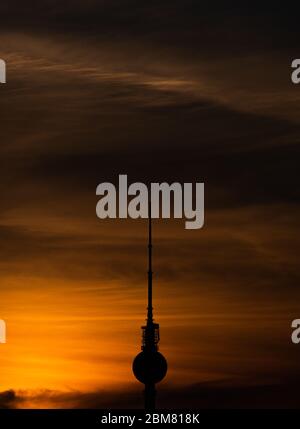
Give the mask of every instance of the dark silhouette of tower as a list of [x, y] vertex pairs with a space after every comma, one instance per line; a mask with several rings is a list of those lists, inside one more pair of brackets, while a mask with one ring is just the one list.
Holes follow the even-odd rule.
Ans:
[[156, 393], [155, 384], [161, 381], [165, 376], [167, 372], [167, 362], [163, 355], [158, 350], [158, 344], [160, 339], [159, 332], [159, 324], [155, 323], [153, 317], [152, 294], [152, 232], [151, 209], [151, 202], [149, 201], [148, 215], [149, 221], [148, 266], [148, 301], [146, 325], [142, 327], [142, 350], [135, 358], [133, 362], [133, 372], [138, 381], [139, 381], [145, 385], [144, 397], [145, 399], [145, 409], [150, 410], [155, 408], [155, 403]]

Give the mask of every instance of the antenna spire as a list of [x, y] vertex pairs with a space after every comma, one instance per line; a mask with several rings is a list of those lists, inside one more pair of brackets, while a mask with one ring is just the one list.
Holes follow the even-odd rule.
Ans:
[[153, 316], [152, 295], [152, 279], [153, 275], [152, 266], [152, 227], [151, 206], [151, 199], [149, 199], [148, 206], [148, 230], [149, 234], [148, 241], [148, 293], [147, 322], [149, 323], [153, 322]]

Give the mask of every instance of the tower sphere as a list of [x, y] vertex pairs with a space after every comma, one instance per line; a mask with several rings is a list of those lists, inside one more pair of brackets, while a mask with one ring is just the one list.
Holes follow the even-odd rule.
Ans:
[[160, 352], [156, 351], [143, 351], [138, 354], [134, 360], [133, 365], [133, 372], [138, 381], [144, 384], [158, 383], [166, 376], [167, 370], [167, 362], [164, 356]]

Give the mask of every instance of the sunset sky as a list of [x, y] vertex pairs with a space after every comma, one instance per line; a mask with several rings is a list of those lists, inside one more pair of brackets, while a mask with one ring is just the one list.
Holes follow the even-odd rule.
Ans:
[[205, 182], [205, 227], [200, 230], [185, 230], [183, 220], [155, 220], [153, 225], [154, 251], [154, 316], [161, 326], [161, 350], [168, 359], [169, 373], [160, 386], [159, 406], [179, 407], [276, 406], [281, 398], [285, 406], [298, 406], [294, 387], [300, 378], [300, 347], [291, 343], [291, 321], [300, 317], [299, 224], [300, 86], [291, 84], [291, 60], [300, 56], [296, 17], [291, 10], [245, 2], [243, 7], [227, 1], [226, 8], [201, 1], [81, 0], [1, 1], [0, 57], [7, 62], [7, 84], [0, 86], [0, 176], [0, 318], [7, 322], [7, 344], [0, 346], [0, 407], [142, 407], [141, 387], [131, 373], [132, 358], [140, 351], [141, 328], [146, 316], [147, 248], [147, 224], [145, 220], [99, 220], [96, 216], [96, 186], [103, 181], [116, 183], [119, 174], [127, 174], [129, 182]]

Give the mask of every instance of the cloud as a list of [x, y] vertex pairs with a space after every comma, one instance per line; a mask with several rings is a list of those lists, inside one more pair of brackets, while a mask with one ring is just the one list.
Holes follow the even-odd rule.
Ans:
[[0, 409], [6, 409], [15, 408], [18, 403], [18, 398], [16, 394], [13, 390], [7, 390], [9, 391], [0, 392]]
[[[161, 409], [191, 408], [200, 409], [264, 409], [269, 408], [274, 409], [297, 408], [297, 380], [288, 377], [282, 380], [257, 384], [243, 380], [238, 381], [230, 380], [221, 380], [178, 387], [167, 385], [157, 385], [157, 406]], [[126, 409], [143, 408], [143, 388], [141, 384], [139, 388], [121, 386], [119, 391], [65, 392], [47, 390], [35, 391], [22, 391], [16, 392], [12, 391], [0, 393], [1, 402], [0, 408], [5, 408], [9, 403], [9, 408], [33, 408], [86, 409]]]

